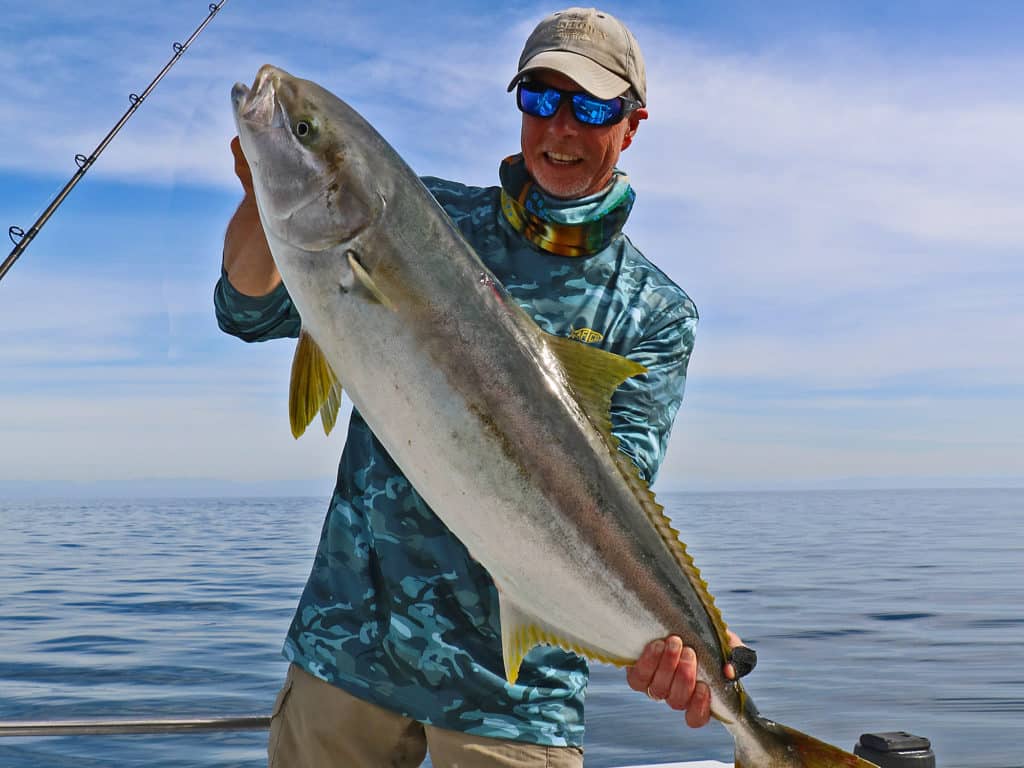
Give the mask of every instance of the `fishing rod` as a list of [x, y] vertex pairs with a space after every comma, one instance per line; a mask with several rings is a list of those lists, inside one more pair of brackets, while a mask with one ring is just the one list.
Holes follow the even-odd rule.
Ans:
[[15, 247], [0, 266], [0, 281], [4, 277], [70, 192], [93, 164], [106, 147], [163, 78], [228, 0], [220, 0], [220, 2], [208, 4], [209, 14], [184, 43], [174, 42], [172, 46], [174, 53], [163, 68], [140, 95], [132, 92], [129, 96], [130, 106], [120, 119], [89, 156], [78, 154], [74, 158], [78, 169], [67, 183], [27, 232], [16, 225], [9, 227], [9, 236]]
[[175, 719], [127, 720], [113, 719], [46, 721], [0, 721], [0, 737], [22, 737], [45, 736], [132, 734], [188, 733], [218, 731], [265, 730], [269, 728], [270, 717], [266, 715], [218, 716]]

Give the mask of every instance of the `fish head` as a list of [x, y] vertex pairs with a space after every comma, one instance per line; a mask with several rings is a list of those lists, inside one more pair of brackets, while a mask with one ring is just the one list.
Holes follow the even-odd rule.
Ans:
[[358, 134], [364, 121], [337, 97], [312, 82], [294, 77], [271, 64], [262, 66], [251, 89], [238, 82], [232, 89], [233, 110], [242, 149], [252, 171], [253, 186], [266, 235], [303, 252], [320, 252], [349, 241], [373, 222], [383, 204], [383, 196], [372, 188], [370, 162]]

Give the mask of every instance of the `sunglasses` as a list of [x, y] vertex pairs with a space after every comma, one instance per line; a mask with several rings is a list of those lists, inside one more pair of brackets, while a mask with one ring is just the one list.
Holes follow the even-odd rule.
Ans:
[[573, 114], [578, 122], [593, 126], [609, 126], [619, 122], [629, 113], [642, 106], [640, 102], [630, 98], [621, 96], [610, 99], [601, 99], [581, 91], [571, 92], [535, 83], [519, 82], [517, 90], [517, 106], [523, 113], [536, 117], [547, 119], [555, 115], [564, 97], [570, 98]]

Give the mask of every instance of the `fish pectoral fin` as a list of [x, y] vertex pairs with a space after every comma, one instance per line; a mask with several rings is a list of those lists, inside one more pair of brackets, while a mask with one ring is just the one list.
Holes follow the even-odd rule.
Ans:
[[362, 265], [353, 251], [347, 251], [346, 255], [349, 265], [352, 270], [356, 280], [368, 293], [373, 300], [393, 311], [395, 310], [395, 306], [380, 289], [374, 281], [368, 272]]
[[594, 425], [613, 448], [617, 448], [617, 441], [611, 433], [611, 400], [616, 389], [627, 379], [647, 372], [646, 367], [627, 358], [601, 349], [587, 346], [583, 343], [569, 338], [549, 335], [544, 339], [560, 363], [578, 403]]
[[335, 423], [341, 400], [342, 389], [339, 381], [316, 342], [307, 332], [301, 331], [292, 364], [289, 397], [289, 414], [292, 433], [296, 439], [302, 435], [319, 411], [326, 434], [329, 434]]
[[537, 645], [547, 645], [556, 646], [589, 659], [622, 667], [631, 664], [634, 660], [618, 658], [592, 647], [537, 619], [522, 610], [506, 597], [506, 592], [498, 588], [503, 657], [506, 679], [511, 685], [516, 683], [522, 663], [526, 655]]

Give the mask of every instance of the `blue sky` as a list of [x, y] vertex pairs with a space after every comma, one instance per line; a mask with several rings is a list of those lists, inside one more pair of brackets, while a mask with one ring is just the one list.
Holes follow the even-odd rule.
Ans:
[[[660, 490], [993, 485], [1024, 485], [1023, 261], [1024, 135], [1022, 4], [1015, 2], [707, 2], [614, 2], [603, 6], [629, 23], [647, 55], [651, 116], [619, 164], [630, 173], [639, 199], [626, 229], [640, 248], [694, 297], [702, 316], [686, 397], [658, 485]], [[527, 33], [552, 6], [535, 3], [230, 2], [148, 99], [0, 285], [0, 493], [327, 493], [344, 436], [290, 438], [285, 400], [291, 342], [249, 346], [219, 333], [210, 307], [224, 227], [240, 196], [226, 145], [233, 133], [228, 92], [235, 81], [249, 82], [266, 61], [323, 84], [362, 111], [417, 171], [483, 185], [495, 183], [498, 160], [518, 148], [519, 116], [505, 88]], [[126, 108], [128, 93], [140, 92], [208, 11], [200, 2], [74, 4], [39, 0], [7, 9], [0, 37], [0, 224], [28, 227], [75, 169], [73, 156], [91, 151]]]

